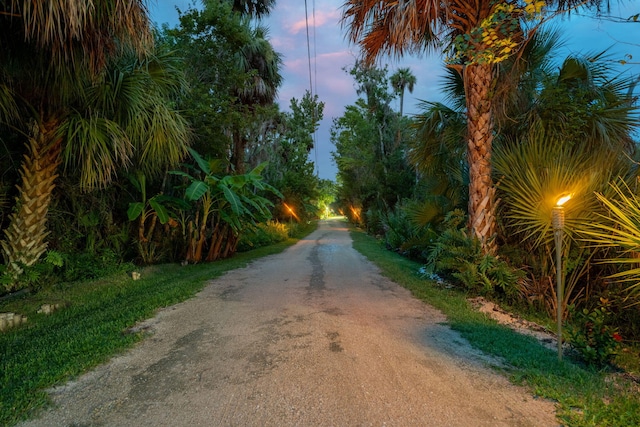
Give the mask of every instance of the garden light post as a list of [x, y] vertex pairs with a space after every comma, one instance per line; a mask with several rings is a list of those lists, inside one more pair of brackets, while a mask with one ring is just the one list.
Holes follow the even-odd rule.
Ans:
[[558, 359], [562, 361], [562, 319], [563, 311], [562, 302], [564, 298], [564, 292], [562, 270], [562, 244], [565, 218], [565, 214], [563, 205], [572, 197], [570, 195], [559, 198], [552, 210], [552, 222], [554, 234], [556, 253], [556, 281], [557, 329], [558, 355]]

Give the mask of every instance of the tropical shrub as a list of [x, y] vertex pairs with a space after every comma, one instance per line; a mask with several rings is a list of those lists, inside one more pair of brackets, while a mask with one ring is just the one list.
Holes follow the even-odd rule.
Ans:
[[133, 264], [124, 260], [115, 252], [108, 249], [95, 254], [85, 253], [77, 253], [63, 254], [63, 263], [59, 270], [59, 280], [66, 282], [70, 282], [98, 278], [119, 272], [129, 270], [133, 268]]
[[565, 221], [562, 245], [562, 273], [565, 290], [562, 301], [564, 317], [566, 314], [566, 307], [589, 294], [597, 294], [603, 283], [604, 270], [592, 262], [603, 254], [598, 248], [584, 243], [584, 234], [604, 212], [593, 192], [605, 191], [611, 193], [609, 183], [613, 176], [613, 170], [630, 176], [630, 163], [626, 157], [611, 153], [605, 158], [596, 158], [587, 146], [570, 145], [543, 130], [534, 129], [527, 136], [516, 142], [497, 146], [494, 155], [494, 168], [499, 181], [498, 194], [501, 200], [500, 211], [506, 246], [519, 246], [522, 265], [528, 265], [528, 294], [535, 294], [549, 314], [556, 313], [557, 300], [553, 285], [556, 275], [554, 233], [552, 223], [553, 209], [560, 195], [571, 194], [572, 198], [563, 206]]
[[9, 292], [19, 289], [27, 288], [31, 291], [60, 282], [61, 276], [60, 271], [64, 263], [64, 256], [60, 253], [53, 250], [48, 250], [40, 262], [29, 266], [25, 265], [19, 265], [23, 272], [16, 278], [11, 271], [5, 265], [0, 265], [0, 283], [4, 285], [6, 291]]
[[573, 304], [569, 307], [571, 322], [568, 329], [568, 335], [570, 344], [581, 356], [588, 365], [592, 365], [599, 368], [603, 367], [611, 361], [622, 341], [622, 336], [618, 333], [618, 329], [611, 325], [610, 317], [610, 313], [608, 309], [609, 302], [601, 297], [600, 302], [600, 306], [591, 310], [587, 308], [578, 311]]
[[[129, 176], [130, 182], [140, 194], [139, 199], [128, 204], [127, 215], [130, 222], [137, 221], [137, 243], [138, 257], [142, 264], [152, 264], [167, 258], [167, 253], [171, 249], [163, 244], [166, 236], [162, 238], [155, 238], [156, 231], [162, 225], [167, 225], [169, 229], [178, 225], [174, 218], [178, 217], [178, 212], [187, 210], [191, 207], [187, 202], [179, 198], [170, 196], [160, 193], [147, 198], [147, 181], [145, 173], [140, 172]], [[173, 243], [177, 243], [174, 238], [169, 240]]]
[[436, 239], [428, 253], [428, 262], [424, 272], [429, 275], [437, 274], [446, 278], [452, 283], [474, 294], [494, 296], [511, 301], [518, 295], [519, 281], [525, 276], [523, 271], [511, 267], [503, 260], [491, 254], [483, 254], [480, 242], [477, 238], [469, 236], [462, 226], [465, 222], [465, 214], [460, 210], [454, 210], [447, 215], [444, 225], [444, 229]]
[[261, 223], [244, 231], [239, 240], [237, 251], [239, 252], [243, 252], [272, 244], [281, 242], [285, 240], [289, 237], [289, 228], [287, 225], [274, 221], [268, 221], [265, 223]]
[[400, 206], [396, 206], [393, 210], [382, 215], [380, 220], [384, 230], [384, 241], [388, 249], [399, 251], [403, 244], [412, 237], [414, 227], [408, 218], [406, 213]]
[[437, 235], [431, 217], [426, 221], [424, 220], [425, 212], [429, 212], [432, 205], [426, 202], [411, 200], [405, 200], [391, 211], [385, 214], [382, 219], [384, 231], [384, 240], [385, 246], [389, 249], [397, 252], [409, 258], [423, 262], [427, 262], [427, 252]]
[[350, 209], [351, 212], [347, 215], [351, 222], [357, 225], [361, 224], [362, 219], [364, 219], [364, 225], [368, 233], [375, 236], [384, 235], [385, 231], [383, 220], [384, 213], [382, 210], [375, 207], [371, 207], [364, 213], [364, 218], [360, 215], [358, 210], [354, 209]]
[[267, 163], [262, 164], [245, 174], [219, 176], [219, 162], [213, 159], [206, 160], [190, 147], [189, 151], [197, 166], [184, 165], [191, 173], [180, 171], [174, 171], [170, 173], [186, 179], [189, 183], [185, 190], [185, 199], [193, 205], [192, 216], [185, 220], [186, 241], [187, 245], [185, 258], [187, 262], [213, 261], [231, 256], [236, 252], [241, 233], [247, 226], [268, 220], [272, 215], [269, 209], [273, 207], [273, 203], [262, 195], [266, 193], [282, 198], [282, 194], [275, 188], [264, 181], [261, 175]]

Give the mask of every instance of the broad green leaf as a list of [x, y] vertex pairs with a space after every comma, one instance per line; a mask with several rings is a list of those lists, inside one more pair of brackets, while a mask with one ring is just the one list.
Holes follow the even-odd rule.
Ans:
[[281, 199], [282, 199], [286, 198], [284, 196], [278, 189], [271, 185], [264, 182], [263, 181], [263, 185], [262, 185], [264, 190], [267, 190]]
[[222, 184], [218, 186], [223, 190], [224, 196], [230, 205], [233, 212], [238, 216], [242, 214], [244, 210], [240, 199], [236, 193], [231, 190], [228, 186]]
[[241, 188], [242, 187], [248, 182], [247, 176], [245, 175], [227, 175], [220, 181], [225, 185], [231, 187]]
[[220, 180], [220, 179], [212, 175], [208, 175], [204, 178], [204, 182], [211, 187], [215, 187], [218, 183]]
[[186, 210], [190, 208], [191, 205], [183, 199], [171, 196], [169, 196], [162, 194], [154, 196], [157, 202], [162, 204], [166, 206], [170, 206], [175, 207], [182, 210]]
[[128, 220], [133, 221], [139, 217], [142, 212], [144, 208], [144, 203], [140, 202], [132, 202], [134, 203], [130, 203], [127, 212]]
[[189, 200], [195, 201], [200, 199], [209, 190], [209, 186], [205, 183], [201, 181], [196, 180], [191, 183], [185, 192], [185, 197]]
[[222, 220], [230, 225], [234, 231], [239, 232], [242, 228], [242, 223], [237, 215], [230, 215], [224, 212], [221, 212], [221, 214]]
[[241, 195], [241, 200], [246, 204], [254, 208], [256, 210], [254, 211], [262, 212], [263, 208], [259, 202], [258, 197], [248, 197], [243, 195], [242, 197]]
[[176, 170], [174, 171], [170, 171], [167, 173], [174, 175], [185, 177], [192, 181], [196, 179], [191, 175], [182, 171]]
[[159, 202], [155, 196], [148, 201], [151, 206], [155, 211], [161, 223], [161, 224], [165, 224], [170, 218], [170, 217], [166, 208], [160, 203]]
[[260, 176], [262, 172], [266, 167], [268, 164], [268, 162], [264, 162], [262, 163], [249, 172], [250, 175], [256, 176]]
[[136, 175], [132, 174], [128, 175], [129, 180], [139, 192], [142, 192], [142, 186]]
[[208, 175], [212, 173], [210, 167], [209, 162], [202, 158], [199, 153], [197, 153], [194, 149], [190, 148], [188, 148], [189, 151], [192, 156], [202, 171], [203, 172]]

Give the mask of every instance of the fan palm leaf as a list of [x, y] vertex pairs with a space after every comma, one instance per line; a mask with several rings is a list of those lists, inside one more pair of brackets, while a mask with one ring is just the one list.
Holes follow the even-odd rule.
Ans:
[[233, 0], [233, 10], [241, 13], [246, 15], [253, 16], [259, 18], [265, 15], [268, 15], [275, 4], [275, 0]]
[[531, 133], [528, 138], [510, 146], [503, 146], [496, 148], [494, 160], [495, 173], [499, 180], [499, 192], [502, 202], [502, 217], [509, 232], [515, 234], [524, 243], [534, 248], [551, 243], [553, 239], [553, 231], [551, 221], [553, 208], [561, 195], [572, 194], [572, 199], [564, 207], [566, 222], [566, 232], [569, 237], [584, 230], [594, 219], [598, 208], [597, 201], [593, 195], [595, 191], [601, 191], [616, 174], [624, 172], [625, 165], [617, 158], [595, 158], [592, 152], [586, 148], [577, 152], [552, 135], [547, 135], [544, 131], [538, 130]]
[[71, 115], [63, 122], [59, 128], [61, 138], [67, 141], [62, 154], [65, 167], [69, 170], [79, 172], [79, 178], [84, 188], [92, 188], [100, 186], [111, 181], [112, 177], [116, 175], [118, 169], [129, 163], [133, 152], [133, 146], [129, 137], [121, 126], [111, 120], [100, 116], [92, 115], [88, 116], [76, 113]]
[[617, 248], [621, 251], [618, 255], [606, 259], [601, 262], [617, 266], [617, 272], [608, 277], [613, 280], [625, 285], [626, 300], [630, 300], [632, 305], [640, 304], [640, 267], [637, 255], [640, 250], [640, 197], [632, 191], [629, 186], [623, 182], [612, 182], [611, 187], [614, 193], [609, 195], [599, 192], [595, 195], [607, 210], [606, 214], [599, 215], [600, 221], [596, 222], [593, 227], [585, 231], [585, 240], [593, 244], [600, 246]]
[[621, 75], [614, 75], [605, 54], [599, 53], [580, 56], [571, 55], [565, 59], [557, 74], [542, 81], [544, 86], [540, 92], [536, 102], [532, 107], [525, 122], [531, 124], [540, 123], [546, 130], [564, 138], [567, 143], [574, 145], [588, 144], [592, 150], [608, 152], [620, 150], [629, 154], [633, 151], [635, 145], [631, 137], [634, 130], [640, 123], [637, 107], [634, 104], [633, 90], [635, 83], [634, 78]]

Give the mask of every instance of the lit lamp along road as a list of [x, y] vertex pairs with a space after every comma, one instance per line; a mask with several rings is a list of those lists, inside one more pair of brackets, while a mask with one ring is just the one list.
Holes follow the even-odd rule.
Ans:
[[299, 222], [300, 221], [298, 217], [294, 211], [290, 206], [285, 203], [283, 203], [283, 206], [288, 210], [290, 214], [290, 218], [291, 218], [295, 217], [297, 222]]
[[559, 198], [552, 210], [552, 221], [556, 251], [556, 295], [557, 299], [556, 303], [557, 307], [557, 330], [558, 352], [558, 359], [562, 361], [562, 319], [563, 311], [562, 302], [564, 298], [564, 293], [562, 269], [562, 244], [565, 219], [564, 204], [572, 198], [572, 193]]

